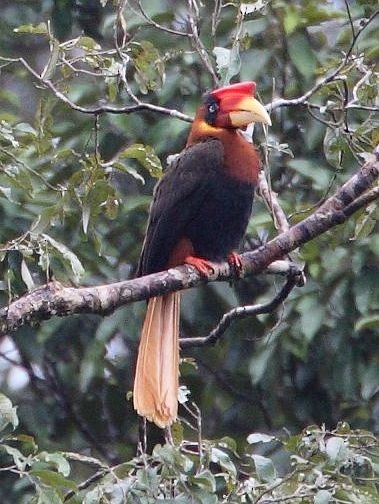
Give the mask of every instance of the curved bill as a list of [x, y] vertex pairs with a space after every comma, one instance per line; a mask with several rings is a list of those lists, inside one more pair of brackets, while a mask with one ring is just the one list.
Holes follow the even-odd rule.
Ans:
[[258, 101], [252, 97], [244, 97], [238, 104], [238, 109], [229, 112], [229, 115], [232, 126], [239, 128], [244, 127], [253, 122], [266, 124], [271, 126], [271, 120], [264, 106]]

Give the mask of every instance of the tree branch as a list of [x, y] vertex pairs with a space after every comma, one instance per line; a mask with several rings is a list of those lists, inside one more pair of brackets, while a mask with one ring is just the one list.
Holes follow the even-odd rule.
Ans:
[[[72, 101], [67, 95], [60, 91], [52, 81], [43, 74], [41, 75], [23, 58], [11, 58], [0, 56], [0, 61], [4, 61], [6, 64], [19, 63], [42, 85], [50, 90], [59, 100], [72, 109], [85, 114], [97, 115], [105, 113], [118, 114], [128, 114], [146, 110], [151, 112], [169, 116], [187, 122], [194, 121], [191, 117], [177, 110], [143, 102], [133, 95], [134, 105], [119, 107], [107, 104], [96, 106], [84, 107]], [[267, 111], [272, 111], [278, 108], [298, 106], [305, 107], [309, 110], [316, 109], [320, 112], [326, 110], [326, 106], [308, 102], [310, 98], [326, 85], [333, 82], [346, 80], [346, 75], [343, 73], [353, 60], [351, 54], [358, 38], [364, 30], [375, 18], [379, 13], [377, 9], [366, 22], [355, 34], [349, 48], [341, 62], [335, 70], [321, 79], [311, 88], [301, 96], [290, 99], [279, 98], [266, 105]], [[175, 35], [180, 35], [188, 37], [198, 54], [211, 77], [215, 86], [219, 85], [219, 80], [207, 51], [199, 36], [198, 29], [199, 12], [196, 0], [188, 0], [189, 14], [189, 25], [192, 31], [188, 33], [169, 29], [157, 24], [146, 15], [139, 1], [140, 12], [146, 20], [158, 29], [170, 32]], [[364, 110], [370, 112], [374, 112], [379, 110], [376, 105], [362, 105], [357, 102], [357, 90], [372, 74], [371, 70], [367, 68], [362, 79], [355, 85], [352, 99], [341, 108], [332, 109], [342, 111], [355, 110]], [[63, 63], [68, 63], [63, 57]]]
[[225, 332], [236, 319], [241, 319], [260, 314], [269, 313], [275, 310], [288, 296], [297, 283], [296, 274], [290, 273], [285, 284], [282, 288], [272, 300], [266, 303], [253, 305], [241, 306], [232, 309], [223, 315], [220, 321], [214, 329], [210, 332], [208, 336], [204, 337], [185, 338], [180, 340], [180, 344], [181, 348], [186, 348], [190, 347], [215, 345], [218, 340], [222, 337]]
[[259, 193], [273, 217], [274, 221], [275, 228], [281, 232], [286, 232], [290, 227], [286, 216], [278, 201], [277, 196], [273, 191], [269, 185], [267, 179], [263, 170], [260, 171], [258, 178], [258, 185]]
[[[208, 280], [203, 279], [193, 267], [184, 265], [140, 278], [101, 286], [76, 288], [68, 287], [52, 282], [25, 295], [0, 310], [0, 336], [12, 332], [25, 325], [38, 323], [54, 316], [65, 316], [80, 313], [95, 313], [103, 315], [109, 314], [122, 305], [175, 291], [186, 289], [211, 281], [229, 280], [234, 277], [228, 263], [214, 264], [214, 272]], [[379, 174], [379, 146], [372, 157], [332, 196], [310, 216], [257, 249], [240, 255], [245, 275], [261, 273], [273, 262], [284, 257], [294, 249], [346, 221], [352, 214], [378, 197], [378, 191], [374, 189], [368, 191]]]
[[57, 98], [73, 110], [86, 114], [97, 115], [105, 113], [118, 114], [128, 114], [145, 110], [177, 118], [186, 122], [190, 122], [194, 121], [191, 117], [175, 109], [171, 109], [148, 103], [142, 102], [139, 99], [136, 104], [123, 107], [119, 107], [110, 105], [105, 105], [89, 107], [85, 107], [77, 104], [71, 100], [55, 86], [51, 80], [43, 78], [36, 70], [34, 70], [24, 58], [7, 58], [0, 56], [0, 61], [6, 61], [10, 63], [20, 63], [42, 86], [49, 88], [55, 96]]

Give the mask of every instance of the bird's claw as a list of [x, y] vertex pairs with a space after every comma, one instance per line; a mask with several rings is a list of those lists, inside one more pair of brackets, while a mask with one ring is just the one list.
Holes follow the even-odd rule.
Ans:
[[232, 269], [237, 277], [240, 278], [243, 276], [243, 266], [240, 255], [236, 252], [232, 252], [227, 256], [227, 260], [231, 269]]
[[208, 279], [210, 275], [214, 273], [214, 269], [211, 263], [208, 261], [204, 259], [198, 257], [192, 256], [187, 256], [185, 259], [185, 264], [190, 265], [194, 267], [199, 271], [200, 275]]

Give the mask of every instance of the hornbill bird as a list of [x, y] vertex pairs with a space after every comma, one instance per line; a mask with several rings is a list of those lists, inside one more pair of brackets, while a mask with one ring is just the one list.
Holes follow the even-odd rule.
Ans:
[[[210, 261], [228, 260], [238, 268], [239, 258], [235, 251], [244, 235], [251, 212], [254, 192], [260, 168], [260, 158], [253, 145], [247, 141], [239, 130], [254, 122], [272, 124], [265, 109], [254, 97], [256, 86], [254, 82], [243, 82], [216, 89], [204, 95], [202, 103], [198, 109], [185, 148], [167, 169], [155, 189], [144, 242], [137, 272], [140, 276], [160, 271], [186, 263], [196, 267], [202, 275], [208, 276], [211, 270]], [[149, 300], [142, 330], [133, 392], [134, 408], [141, 415], [163, 428], [173, 423], [177, 417], [179, 376], [179, 326], [180, 292], [174, 292]]]

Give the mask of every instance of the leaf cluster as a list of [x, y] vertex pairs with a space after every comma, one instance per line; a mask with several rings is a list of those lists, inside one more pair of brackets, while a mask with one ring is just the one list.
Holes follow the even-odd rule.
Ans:
[[[52, 452], [40, 451], [33, 437], [13, 432], [18, 423], [16, 411], [9, 399], [0, 395], [0, 418], [2, 422], [2, 437], [0, 443], [0, 458], [1, 470], [17, 474], [25, 484], [32, 503], [72, 503], [81, 502], [85, 504], [112, 503], [150, 503], [159, 500], [166, 502], [214, 504], [221, 502], [249, 503], [290, 501], [305, 504], [324, 504], [337, 502], [374, 504], [378, 498], [379, 448], [377, 439], [369, 432], [361, 430], [352, 430], [347, 423], [341, 423], [332, 432], [312, 425], [297, 435], [286, 435], [278, 437], [256, 432], [250, 434], [244, 444], [243, 452], [237, 452], [236, 442], [230, 437], [213, 440], [188, 441], [184, 439], [182, 425], [176, 423], [172, 429], [173, 439], [170, 443], [155, 445], [151, 455], [142, 452], [129, 461], [111, 467], [94, 458], [66, 452]], [[288, 462], [287, 472], [278, 474], [275, 461], [269, 454], [273, 445], [279, 446]], [[90, 468], [90, 475], [84, 481], [75, 481], [79, 473], [78, 465]]]

